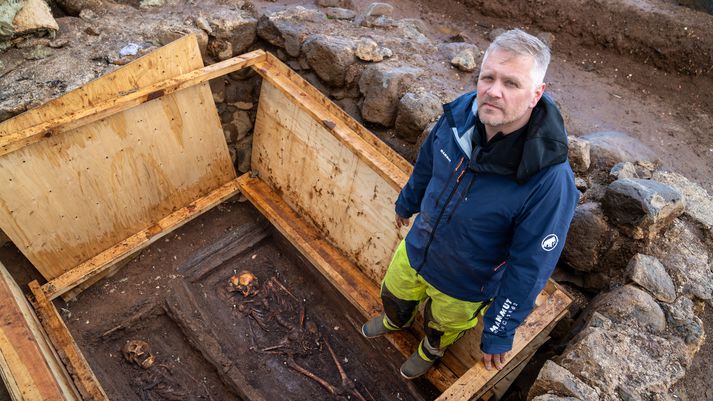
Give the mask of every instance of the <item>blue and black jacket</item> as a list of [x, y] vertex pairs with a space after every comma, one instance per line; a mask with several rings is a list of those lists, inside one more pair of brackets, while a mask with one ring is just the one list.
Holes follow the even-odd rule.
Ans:
[[418, 214], [406, 238], [406, 250], [411, 264], [426, 281], [440, 291], [455, 298], [470, 301], [494, 300], [485, 315], [481, 349], [492, 355], [511, 350], [515, 330], [532, 310], [536, 298], [551, 274], [560, 256], [579, 196], [567, 158], [567, 137], [562, 118], [554, 102], [546, 94], [538, 102], [524, 131], [520, 133], [521, 141], [512, 151], [521, 152], [518, 162], [509, 166], [484, 150], [488, 147], [478, 132], [476, 92], [470, 92], [444, 106], [444, 113], [422, 146], [411, 176], [396, 201], [396, 214], [405, 218]]

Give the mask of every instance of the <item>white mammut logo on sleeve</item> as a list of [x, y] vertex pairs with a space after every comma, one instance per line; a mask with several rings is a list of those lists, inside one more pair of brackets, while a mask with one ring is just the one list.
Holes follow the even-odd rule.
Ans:
[[556, 234], [548, 234], [542, 241], [541, 245], [542, 249], [548, 252], [551, 251], [556, 248], [556, 247], [558, 243], [558, 238]]
[[442, 149], [440, 149], [440, 153], [447, 159], [450, 164], [451, 160], [449, 156], [448, 156], [446, 152]]

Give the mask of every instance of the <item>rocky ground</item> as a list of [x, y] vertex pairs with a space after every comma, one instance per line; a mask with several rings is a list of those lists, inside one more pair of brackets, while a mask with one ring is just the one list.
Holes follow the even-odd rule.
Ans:
[[[713, 298], [712, 245], [713, 135], [713, 16], [666, 1], [575, 2], [560, 0], [497, 3], [474, 0], [428, 2], [400, 0], [386, 4], [357, 0], [270, 1], [206, 0], [132, 0], [113, 2], [98, 0], [56, 0], [49, 9], [40, 0], [26, 1], [38, 18], [4, 18], [13, 9], [0, 12], [0, 34], [5, 35], [0, 56], [0, 121], [66, 92], [186, 33], [196, 33], [207, 64], [257, 48], [270, 50], [411, 161], [424, 134], [440, 114], [440, 105], [473, 88], [482, 52], [501, 28], [521, 27], [541, 37], [553, 47], [553, 62], [547, 75], [548, 89], [562, 108], [571, 138], [570, 160], [576, 172], [582, 197], [557, 277], [577, 296], [578, 306], [557, 331], [560, 348], [551, 347], [538, 379], [510, 392], [509, 399], [682, 399], [713, 399], [706, 374], [711, 369], [711, 344], [704, 342], [706, 328], [712, 328], [710, 310], [703, 311]], [[210, 82], [237, 169], [248, 172], [251, 135], [260, 81], [254, 74], [235, 74]]]

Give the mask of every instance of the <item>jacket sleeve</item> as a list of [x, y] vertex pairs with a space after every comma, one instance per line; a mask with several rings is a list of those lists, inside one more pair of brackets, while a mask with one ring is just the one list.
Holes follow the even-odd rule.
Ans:
[[554, 268], [563, 249], [566, 237], [579, 197], [570, 169], [559, 166], [542, 177], [542, 183], [538, 184], [515, 219], [515, 226], [508, 260], [501, 268], [505, 268], [498, 293], [484, 317], [484, 329], [480, 349], [487, 354], [498, 354], [511, 350], [516, 329], [525, 319], [533, 308], [536, 297], [544, 287]]
[[421, 147], [412, 173], [407, 183], [400, 193], [395, 204], [395, 211], [400, 217], [409, 218], [414, 214], [420, 212], [420, 206], [427, 186], [432, 176], [433, 154], [433, 146], [437, 132], [444, 123], [446, 117], [442, 116], [431, 131]]

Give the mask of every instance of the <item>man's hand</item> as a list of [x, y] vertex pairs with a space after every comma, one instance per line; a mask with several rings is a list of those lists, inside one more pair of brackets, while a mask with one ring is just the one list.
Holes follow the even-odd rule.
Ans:
[[409, 220], [408, 218], [404, 218], [396, 214], [395, 219], [395, 224], [397, 228], [397, 229], [401, 229], [402, 227], [410, 225], [409, 224]]
[[492, 369], [494, 363], [496, 370], [500, 370], [504, 367], [505, 363], [505, 357], [507, 353], [495, 354], [489, 354], [483, 353], [483, 363], [487, 371]]

